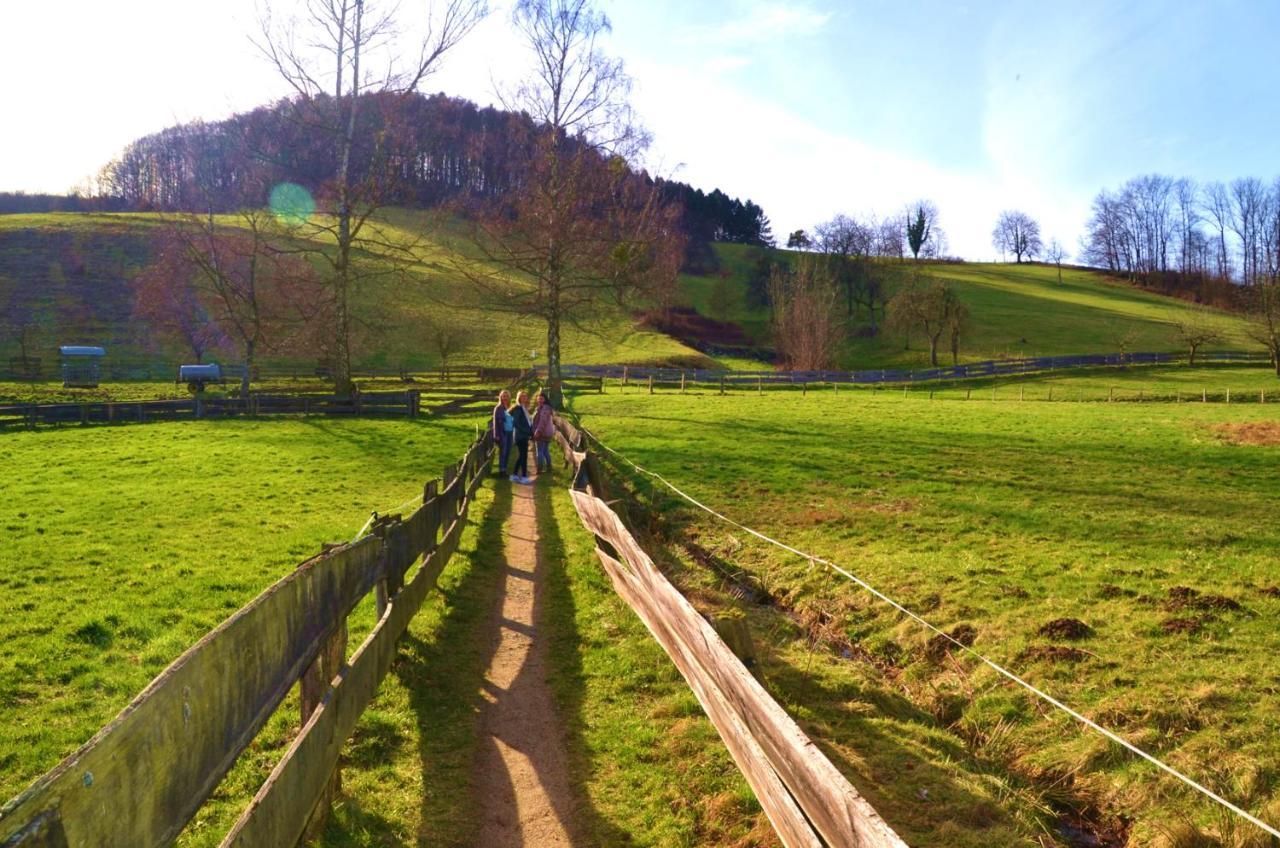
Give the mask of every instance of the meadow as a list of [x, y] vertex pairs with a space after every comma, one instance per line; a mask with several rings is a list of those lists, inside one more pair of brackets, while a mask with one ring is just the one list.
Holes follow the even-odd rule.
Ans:
[[[1279, 821], [1280, 750], [1274, 730], [1280, 683], [1271, 659], [1280, 645], [1274, 622], [1280, 612], [1279, 533], [1272, 519], [1280, 505], [1275, 472], [1280, 410], [1259, 405], [1175, 404], [939, 403], [895, 393], [634, 395], [613, 393], [575, 397], [574, 410], [599, 438], [732, 518], [845, 567], [975, 649], [1257, 814]], [[721, 524], [634, 472], [632, 494], [661, 525], [689, 585], [723, 590], [729, 582], [809, 623], [810, 644], [824, 644], [837, 665], [861, 667], [868, 692], [896, 692], [908, 702], [817, 704], [793, 694], [788, 703], [815, 726], [821, 744], [846, 748], [845, 766], [893, 825], [918, 814], [893, 776], [939, 763], [906, 733], [876, 723], [917, 711], [916, 723], [952, 737], [1008, 790], [997, 793], [1049, 812], [1075, 807], [1097, 827], [1126, 834], [1130, 845], [1152, 845], [1178, 827], [1196, 826], [1232, 845], [1266, 844], [1175, 781], [1035, 699], [845, 579]], [[780, 665], [770, 684], [792, 693], [819, 687], [798, 656]], [[915, 784], [933, 799], [965, 769], [947, 767]], [[934, 833], [911, 844], [966, 844]], [[899, 741], [897, 762], [885, 762], [886, 738]], [[746, 604], [747, 614], [767, 623], [760, 604]], [[1002, 818], [1018, 807], [1000, 802]]]
[[0, 638], [6, 646], [0, 665], [0, 795], [8, 799], [86, 740], [182, 651], [325, 543], [352, 539], [372, 510], [389, 511], [411, 498], [473, 439], [478, 415], [426, 421], [308, 419], [200, 422], [15, 432], [0, 438], [4, 496], [0, 516], [6, 542], [0, 556]]

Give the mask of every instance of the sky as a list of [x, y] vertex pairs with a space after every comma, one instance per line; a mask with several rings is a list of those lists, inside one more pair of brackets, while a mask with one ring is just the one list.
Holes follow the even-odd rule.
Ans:
[[[770, 217], [778, 240], [838, 214], [896, 214], [918, 197], [936, 203], [951, 253], [973, 260], [997, 259], [990, 232], [1000, 210], [1019, 209], [1039, 220], [1045, 240], [1056, 238], [1074, 254], [1094, 195], [1135, 175], [1156, 172], [1205, 180], [1280, 176], [1280, 63], [1274, 60], [1280, 5], [1275, 0], [1196, 2], [944, 2], [937, 0], [602, 0], [614, 27], [605, 47], [623, 60], [635, 83], [632, 101], [654, 138], [645, 163], [655, 173], [758, 202]], [[6, 8], [7, 47], [0, 55], [0, 189], [61, 193], [82, 184], [133, 139], [180, 121], [219, 119], [287, 93], [248, 39], [257, 31], [259, 0], [45, 0]], [[509, 0], [493, 0], [494, 11], [422, 87], [486, 103], [527, 70], [529, 57], [509, 25]], [[425, 0], [400, 0], [406, 15]], [[277, 14], [287, 14], [292, 4], [276, 0]]]

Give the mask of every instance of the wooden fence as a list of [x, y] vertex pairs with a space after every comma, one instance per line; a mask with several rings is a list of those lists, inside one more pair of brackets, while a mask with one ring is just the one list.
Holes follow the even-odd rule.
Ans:
[[[489, 467], [493, 447], [487, 434], [473, 443], [461, 460], [446, 467], [443, 479], [426, 484], [423, 505], [403, 521], [397, 515], [378, 521], [371, 536], [332, 548], [300, 565], [180, 656], [90, 741], [0, 810], [0, 844], [6, 848], [63, 848], [71, 846], [162, 846], [173, 842], [296, 683], [302, 684], [302, 727], [285, 754], [221, 844], [238, 848], [291, 846], [323, 827], [336, 779], [339, 753], [390, 667], [398, 641], [459, 544], [469, 506]], [[370, 590], [376, 593], [378, 621], [350, 659], [346, 660], [346, 617]]]
[[367, 392], [348, 397], [314, 394], [269, 395], [253, 393], [247, 405], [239, 399], [223, 397], [193, 398], [177, 400], [0, 405], [0, 428], [79, 423], [128, 423], [292, 414], [342, 416], [405, 416], [413, 418], [424, 412], [435, 415], [456, 412], [469, 405], [496, 395], [495, 389], [454, 392], [455, 397], [428, 408], [422, 406], [421, 392]]
[[608, 504], [602, 470], [577, 429], [557, 417], [557, 441], [575, 472], [571, 495], [581, 521], [596, 537], [596, 553], [619, 595], [635, 611], [684, 676], [751, 787], [786, 848], [905, 848], [905, 844], [755, 679], [707, 621], [671, 585]]

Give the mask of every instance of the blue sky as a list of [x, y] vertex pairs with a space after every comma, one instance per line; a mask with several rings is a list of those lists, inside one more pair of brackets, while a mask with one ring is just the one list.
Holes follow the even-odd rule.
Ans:
[[[628, 0], [603, 3], [615, 25], [609, 48], [624, 59], [636, 82], [635, 102], [655, 137], [648, 164], [660, 173], [761, 202], [780, 236], [841, 212], [891, 214], [918, 196], [937, 202], [953, 253], [976, 259], [994, 258], [988, 234], [1001, 208], [1024, 208], [1073, 252], [1094, 193], [1138, 174], [1156, 171], [1206, 180], [1279, 175], [1278, 129], [1280, 2], [1056, 3], [784, 0]], [[130, 139], [178, 120], [221, 117], [280, 94], [282, 89], [245, 43], [254, 18], [254, 0], [132, 0], [128, 16], [99, 2], [49, 0], [9, 10], [11, 31], [31, 34], [0, 56], [0, 78], [24, 82], [0, 91], [6, 131], [0, 134], [0, 188], [63, 191], [96, 169]], [[490, 102], [494, 81], [518, 77], [525, 61], [501, 7], [425, 86]]]

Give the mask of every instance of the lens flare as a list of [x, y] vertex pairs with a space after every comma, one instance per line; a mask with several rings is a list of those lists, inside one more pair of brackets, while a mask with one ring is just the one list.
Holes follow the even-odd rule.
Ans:
[[278, 184], [271, 190], [269, 203], [272, 213], [283, 222], [291, 225], [304, 223], [315, 213], [316, 205], [312, 196], [306, 188], [294, 183], [285, 182]]

